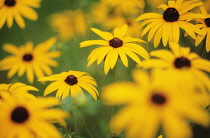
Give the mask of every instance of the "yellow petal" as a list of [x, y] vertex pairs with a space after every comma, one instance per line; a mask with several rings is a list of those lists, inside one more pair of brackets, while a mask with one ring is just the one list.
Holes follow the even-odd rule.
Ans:
[[95, 28], [91, 28], [92, 31], [104, 39], [108, 41], [112, 39], [113, 37], [113, 35], [112, 34], [108, 32], [104, 32], [100, 30]]
[[[109, 42], [108, 42], [104, 40], [86, 40], [88, 41], [84, 41], [80, 43], [80, 47], [85, 47], [93, 45], [109, 45]], [[111, 40], [111, 39], [110, 38], [110, 40]]]
[[154, 18], [152, 19], [156, 18], [154, 19], [159, 19], [163, 18], [163, 15], [156, 13], [145, 13], [141, 15], [134, 20], [137, 21], [147, 19]]

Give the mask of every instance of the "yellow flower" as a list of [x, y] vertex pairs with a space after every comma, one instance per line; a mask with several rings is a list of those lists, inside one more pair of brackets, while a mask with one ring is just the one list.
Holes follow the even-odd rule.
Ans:
[[208, 127], [210, 120], [208, 112], [203, 107], [209, 103], [210, 98], [203, 95], [190, 93], [186, 93], [183, 91], [181, 91], [169, 81], [165, 81], [158, 77], [157, 73], [152, 73], [150, 76], [145, 72], [141, 70], [135, 70], [132, 75], [135, 82], [119, 82], [106, 86], [103, 90], [101, 94], [102, 99], [104, 100], [105, 104], [113, 106], [114, 105], [119, 105], [123, 106], [118, 113], [115, 114], [111, 120], [110, 125], [111, 131], [118, 132], [125, 130], [127, 138], [154, 138], [158, 131], [161, 125], [167, 138], [189, 138], [193, 135], [190, 127], [186, 121], [192, 121], [201, 125]]
[[37, 100], [28, 100], [15, 97], [14, 97], [10, 95], [3, 95], [4, 100], [0, 100], [0, 133], [0, 137], [3, 138], [16, 138], [14, 137], [21, 138], [31, 138], [38, 137], [49, 138], [47, 137], [61, 138], [61, 135], [57, 129], [50, 121], [64, 122], [64, 117], [65, 119], [68, 115], [67, 113], [59, 109], [52, 108], [52, 107], [60, 104], [59, 100], [54, 98], [37, 98]]
[[131, 42], [137, 41], [135, 42], [141, 42], [145, 43], [145, 41], [141, 40], [141, 39], [129, 37], [125, 37], [125, 36], [127, 29], [127, 25], [125, 25], [121, 28], [116, 28], [114, 31], [114, 35], [108, 32], [103, 32], [95, 28], [90, 29], [97, 34], [105, 40], [88, 40], [81, 43], [80, 42], [80, 47], [85, 47], [93, 45], [101, 45], [101, 47], [94, 49], [90, 54], [88, 58], [88, 66], [90, 66], [93, 62], [97, 60], [97, 64], [101, 63], [103, 59], [105, 59], [104, 70], [105, 74], [107, 74], [110, 68], [113, 69], [117, 61], [118, 57], [118, 55], [121, 59], [123, 64], [127, 67], [128, 65], [128, 61], [127, 56], [131, 57], [135, 62], [140, 63], [140, 58], [136, 55], [139, 55], [146, 59], [150, 58], [148, 53], [144, 48], [137, 44]]
[[34, 79], [34, 74], [38, 77], [36, 78], [44, 77], [44, 73], [48, 74], [46, 75], [52, 75], [52, 70], [48, 67], [51, 66], [57, 67], [57, 62], [51, 59], [56, 57], [60, 57], [60, 52], [56, 51], [48, 52], [48, 51], [55, 43], [57, 39], [53, 37], [46, 41], [39, 44], [34, 48], [33, 49], [33, 44], [32, 42], [28, 42], [24, 45], [19, 48], [14, 45], [10, 44], [5, 44], [3, 47], [4, 50], [12, 54], [14, 55], [12, 55], [7, 57], [0, 61], [0, 69], [3, 70], [9, 70], [8, 74], [8, 78], [10, 78], [17, 72], [18, 72], [18, 76], [22, 76], [26, 71], [27, 78], [30, 83], [33, 83]]
[[143, 62], [141, 66], [144, 68], [157, 68], [162, 69], [162, 71], [170, 76], [171, 80], [171, 81], [176, 82], [177, 87], [182, 86], [186, 88], [195, 87], [199, 87], [200, 90], [204, 92], [206, 87], [209, 91], [210, 89], [210, 80], [207, 74], [206, 74], [202, 71], [210, 72], [210, 61], [203, 59], [196, 54], [190, 52], [190, 48], [188, 47], [180, 47], [179, 44], [175, 43], [170, 43], [170, 47], [172, 51], [172, 52], [168, 50], [156, 50], [151, 52], [150, 55], [156, 57], [155, 59], [151, 59], [147, 61]]
[[201, 30], [201, 34], [197, 35], [195, 43], [196, 46], [200, 44], [203, 39], [204, 39], [205, 42], [204, 42], [206, 45], [206, 51], [209, 52], [210, 50], [210, 14], [207, 14], [207, 12], [204, 6], [203, 5], [201, 6], [200, 7], [202, 14], [208, 15], [206, 16], [209, 17], [204, 19], [202, 18], [198, 20], [202, 23], [201, 24], [197, 24], [197, 25]]
[[41, 0], [1, 0], [0, 3], [0, 28], [2, 28], [2, 27], [7, 20], [7, 25], [10, 29], [11, 28], [13, 24], [13, 20], [15, 20], [19, 26], [19, 27], [24, 28], [25, 28], [25, 23], [23, 18], [22, 17], [22, 16], [28, 19], [32, 20], [36, 20], [38, 19], [38, 15], [37, 14], [33, 8], [39, 8], [40, 6]]
[[95, 100], [97, 100], [97, 97], [99, 94], [96, 88], [94, 87], [97, 86], [97, 85], [94, 79], [88, 73], [84, 72], [76, 71], [71, 71], [71, 70], [67, 72], [64, 72], [47, 77], [40, 78], [39, 81], [56, 81], [47, 86], [47, 87], [44, 92], [44, 96], [45, 96], [54, 91], [58, 89], [57, 94], [56, 92], [56, 97], [59, 98], [61, 97], [64, 98], [70, 95], [73, 97], [77, 97], [79, 95], [83, 95], [83, 91], [81, 88], [85, 89], [86, 91], [90, 93]]
[[32, 86], [27, 85], [22, 83], [15, 83], [11, 84], [0, 84], [0, 97], [3, 92], [9, 93], [14, 96], [25, 98], [33, 100], [37, 98], [33, 95], [27, 92], [32, 90], [34, 91], [38, 91], [38, 89]]
[[136, 21], [144, 20], [141, 25], [141, 27], [142, 27], [146, 25], [148, 26], [144, 28], [142, 32], [142, 36], [144, 36], [148, 31], [148, 41], [150, 41], [154, 36], [154, 47], [158, 46], [160, 42], [161, 37], [162, 39], [163, 45], [166, 46], [168, 42], [179, 42], [180, 32], [180, 28], [184, 29], [194, 40], [196, 37], [195, 32], [197, 33], [201, 33], [198, 27], [189, 22], [185, 21], [197, 18], [203, 18], [207, 17], [201, 14], [195, 14], [191, 12], [187, 12], [190, 10], [198, 6], [203, 4], [202, 2], [198, 1], [187, 1], [183, 2], [183, 0], [178, 0], [176, 1], [168, 1], [168, 5], [164, 4], [162, 4], [157, 8], [159, 8], [164, 10], [163, 14], [155, 13], [147, 13], [143, 14], [138, 17], [137, 17]]
[[84, 35], [86, 33], [87, 29], [87, 21], [85, 20], [85, 16], [82, 10], [77, 10], [73, 11], [67, 10], [61, 13], [57, 13], [52, 15], [49, 20], [50, 25], [52, 26], [55, 32], [58, 32], [58, 35], [61, 40], [65, 41], [70, 39], [76, 35]]

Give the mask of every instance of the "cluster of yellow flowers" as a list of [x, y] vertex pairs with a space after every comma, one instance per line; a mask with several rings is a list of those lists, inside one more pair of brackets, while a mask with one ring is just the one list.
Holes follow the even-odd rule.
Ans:
[[[7, 79], [15, 77], [16, 72], [19, 78], [25, 74], [29, 83], [33, 84], [34, 80], [38, 80], [40, 85], [45, 85], [46, 81], [53, 81], [44, 90], [43, 95], [46, 96], [57, 90], [55, 97], [36, 97], [28, 91], [39, 91], [36, 87], [24, 84], [19, 81], [15, 83], [5, 84], [0, 84], [0, 137], [5, 138], [9, 137], [14, 138], [31, 138], [36, 137], [51, 138], [57, 138], [62, 136], [53, 123], [58, 123], [65, 127], [66, 123], [64, 119], [69, 117], [69, 112], [56, 108], [63, 99], [70, 96], [76, 98], [80, 96], [85, 97], [84, 91], [88, 92], [96, 101], [98, 98], [107, 106], [120, 106], [119, 111], [110, 118], [109, 126], [111, 135], [119, 135], [125, 131], [125, 137], [130, 138], [154, 138], [159, 136], [159, 129], [166, 138], [193, 138], [193, 133], [189, 124], [193, 123], [198, 124], [204, 127], [209, 127], [210, 123], [210, 117], [208, 111], [210, 103], [210, 80], [209, 76], [210, 70], [210, 61], [197, 54], [179, 38], [180, 36], [185, 37], [189, 36], [191, 40], [194, 40], [194, 47], [202, 43], [206, 53], [210, 52], [210, 15], [204, 3], [199, 0], [169, 0], [167, 4], [161, 4], [157, 7], [159, 11], [158, 13], [145, 13], [144, 9], [149, 5], [156, 5], [153, 0], [146, 1], [142, 0], [102, 0], [94, 4], [90, 12], [85, 15], [84, 11], [80, 9], [76, 10], [66, 10], [62, 12], [51, 15], [48, 20], [50, 25], [57, 34], [57, 37], [52, 37], [45, 41], [34, 46], [34, 42], [26, 42], [26, 44], [18, 47], [8, 43], [3, 45], [3, 50], [12, 54], [0, 60], [0, 70], [8, 70]], [[59, 63], [53, 58], [58, 58], [64, 55], [58, 49], [52, 50], [55, 45], [60, 41], [67, 41], [77, 36], [84, 36], [88, 31], [90, 22], [101, 25], [105, 30], [112, 29], [113, 33], [102, 31], [96, 28], [90, 28], [90, 30], [102, 38], [98, 40], [87, 40], [80, 43], [77, 48], [87, 47], [95, 45], [100, 46], [92, 51], [87, 58], [87, 67], [97, 61], [97, 64], [104, 63], [104, 76], [109, 75], [110, 70], [116, 68], [119, 59], [125, 67], [129, 67], [129, 60], [131, 59], [137, 63], [131, 74], [133, 81], [115, 82], [106, 86], [103, 85], [101, 90], [97, 90], [97, 82], [89, 73], [70, 69], [57, 74], [53, 73], [52, 67], [60, 67]], [[14, 19], [20, 28], [24, 29], [26, 27], [23, 17], [33, 20], [38, 20], [38, 15], [33, 8], [39, 8], [41, 4], [41, 0], [1, 0], [0, 5], [0, 29], [6, 23], [11, 29]], [[154, 48], [145, 47], [148, 43], [153, 44]], [[144, 39], [147, 33], [147, 40]], [[197, 12], [192, 11], [197, 8]], [[166, 1], [158, 1], [163, 3]], [[157, 47], [161, 49], [156, 50]]]

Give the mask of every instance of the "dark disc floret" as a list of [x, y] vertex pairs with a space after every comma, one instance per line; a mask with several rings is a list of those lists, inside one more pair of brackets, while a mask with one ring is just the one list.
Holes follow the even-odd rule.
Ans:
[[16, 107], [12, 112], [11, 116], [11, 120], [16, 123], [23, 123], [29, 118], [29, 114], [27, 110], [28, 109], [26, 109], [23, 107]]
[[33, 60], [33, 55], [31, 54], [26, 54], [23, 56], [23, 60], [29, 62], [32, 60]]
[[113, 47], [113, 48], [117, 48], [122, 46], [123, 45], [123, 41], [120, 39], [116, 37], [115, 37], [109, 41], [109, 45]]
[[68, 84], [70, 85], [74, 85], [77, 84], [78, 80], [76, 79], [78, 78], [73, 75], [69, 75], [69, 77], [68, 75], [64, 81]]
[[205, 21], [206, 26], [209, 27], [210, 27], [210, 18], [206, 18]]
[[163, 16], [164, 20], [168, 22], [174, 22], [178, 20], [179, 18], [179, 12], [174, 8], [168, 8], [164, 11]]
[[16, 1], [14, 0], [5, 0], [4, 3], [6, 6], [11, 6], [11, 7], [15, 5], [16, 3]]
[[161, 105], [165, 104], [167, 100], [165, 96], [161, 94], [157, 93], [154, 93], [151, 97], [151, 101], [152, 103], [157, 105]]
[[176, 58], [174, 62], [174, 65], [176, 68], [189, 67], [191, 66], [191, 61], [188, 59], [184, 57], [178, 57], [180, 58]]

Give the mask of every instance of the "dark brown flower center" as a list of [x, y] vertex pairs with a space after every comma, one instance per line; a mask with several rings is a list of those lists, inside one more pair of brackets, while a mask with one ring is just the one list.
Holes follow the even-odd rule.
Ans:
[[170, 22], [174, 22], [178, 20], [179, 18], [179, 12], [174, 8], [167, 8], [164, 12], [163, 17], [165, 21]]
[[11, 118], [13, 122], [18, 123], [23, 123], [29, 118], [29, 114], [27, 110], [23, 107], [18, 107], [16, 108], [12, 111]]
[[4, 3], [6, 6], [11, 6], [11, 7], [15, 5], [16, 3], [16, 1], [14, 0], [5, 0]]
[[209, 27], [210, 27], [210, 18], [206, 18], [205, 21], [206, 26]]
[[109, 45], [113, 47], [113, 48], [117, 48], [122, 46], [123, 45], [123, 41], [120, 39], [116, 37], [114, 38], [109, 41]]
[[30, 54], [26, 54], [23, 56], [23, 60], [29, 62], [32, 60], [33, 60], [33, 56]]
[[174, 65], [176, 68], [189, 67], [191, 66], [191, 64], [190, 60], [184, 57], [178, 57], [180, 58], [176, 58], [174, 62]]
[[161, 105], [165, 104], [167, 100], [165, 96], [157, 93], [154, 93], [151, 97], [151, 102], [157, 105]]
[[78, 80], [76, 79], [78, 78], [73, 75], [69, 75], [69, 77], [68, 75], [64, 81], [68, 84], [70, 85], [74, 85], [77, 84]]

